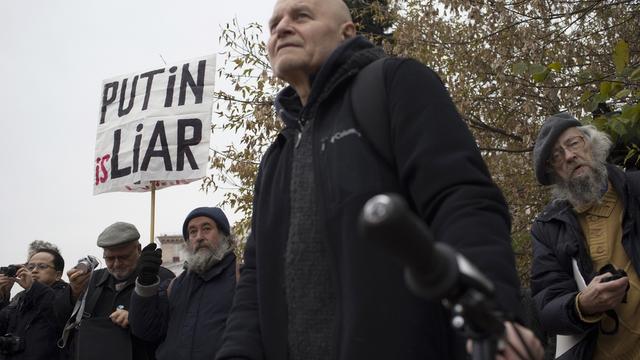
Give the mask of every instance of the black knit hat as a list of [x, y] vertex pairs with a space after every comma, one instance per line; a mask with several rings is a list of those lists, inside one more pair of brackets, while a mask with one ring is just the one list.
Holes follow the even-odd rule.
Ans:
[[578, 120], [566, 112], [562, 112], [551, 116], [546, 119], [541, 128], [535, 143], [533, 151], [533, 157], [534, 169], [537, 180], [542, 185], [552, 185], [552, 180], [546, 163], [550, 156], [553, 148], [557, 140], [566, 129], [572, 127], [583, 126]]
[[189, 239], [188, 234], [188, 223], [193, 219], [197, 217], [203, 216], [208, 217], [214, 221], [222, 233], [226, 235], [230, 235], [230, 226], [227, 218], [223, 211], [219, 208], [215, 207], [200, 207], [191, 211], [187, 216], [183, 224], [183, 238], [186, 242]]

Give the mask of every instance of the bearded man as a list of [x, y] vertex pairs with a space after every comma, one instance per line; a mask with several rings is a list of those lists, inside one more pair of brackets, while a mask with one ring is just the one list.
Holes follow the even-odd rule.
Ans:
[[556, 353], [564, 359], [640, 359], [640, 312], [636, 311], [640, 301], [640, 226], [639, 222], [640, 172], [625, 172], [605, 162], [612, 144], [607, 135], [590, 126], [584, 126], [569, 113], [560, 113], [546, 119], [536, 141], [533, 154], [536, 177], [540, 184], [552, 186], [554, 199], [536, 219], [532, 228], [534, 257], [532, 267], [531, 287], [543, 329], [552, 334], [572, 335], [576, 341], [563, 347], [557, 346]]
[[156, 249], [156, 244], [150, 244], [143, 249], [138, 263], [139, 273], [131, 303], [131, 329], [136, 336], [151, 342], [162, 341], [155, 354], [158, 360], [183, 360], [213, 359], [221, 344], [228, 313], [230, 309], [235, 291], [236, 277], [236, 260], [229, 223], [223, 211], [215, 207], [199, 207], [190, 212], [183, 223], [183, 234], [189, 252], [186, 263], [186, 271], [172, 281], [165, 292], [157, 273], [161, 263], [161, 249]]

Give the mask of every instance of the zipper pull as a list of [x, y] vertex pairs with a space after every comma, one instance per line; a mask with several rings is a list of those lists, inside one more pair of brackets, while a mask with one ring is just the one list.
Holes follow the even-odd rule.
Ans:
[[299, 114], [298, 123], [299, 127], [298, 128], [297, 138], [296, 141], [295, 148], [298, 148], [302, 137], [302, 133], [306, 125], [306, 122], [303, 116], [304, 116], [304, 109], [300, 115]]
[[298, 148], [302, 137], [302, 131], [300, 130], [298, 130], [298, 132], [296, 136], [296, 141], [295, 148]]

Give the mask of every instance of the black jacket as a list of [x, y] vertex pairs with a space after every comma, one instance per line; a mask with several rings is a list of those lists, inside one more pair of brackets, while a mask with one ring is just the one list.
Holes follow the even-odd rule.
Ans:
[[384, 72], [395, 166], [392, 170], [375, 152], [354, 123], [349, 94], [350, 84], [359, 70], [380, 56], [363, 37], [355, 37], [335, 50], [314, 78], [308, 103], [303, 109], [292, 88], [285, 88], [278, 97], [276, 106], [285, 126], [263, 157], [255, 187], [252, 226], [245, 252], [245, 259], [219, 359], [266, 359], [281, 360], [287, 358], [287, 314], [284, 289], [284, 256], [289, 226], [289, 191], [292, 154], [300, 129], [298, 119], [314, 118], [313, 163], [320, 217], [317, 222], [326, 229], [333, 281], [337, 298], [335, 341], [336, 354], [327, 354], [328, 359], [452, 359], [454, 339], [446, 312], [439, 304], [419, 299], [408, 291], [403, 280], [403, 267], [380, 248], [356, 235], [357, 218], [365, 201], [374, 195], [384, 192], [404, 193], [413, 208], [432, 229], [437, 240], [448, 243], [463, 253], [496, 283], [503, 307], [509, 311], [518, 310], [518, 283], [510, 241], [510, 222], [507, 207], [500, 191], [492, 181], [472, 136], [462, 120], [438, 76], [432, 71], [414, 60], [391, 58], [384, 63]]
[[142, 339], [153, 342], [161, 342], [155, 354], [158, 360], [208, 360], [213, 359], [221, 344], [227, 318], [231, 306], [236, 284], [236, 267], [235, 254], [231, 252], [202, 276], [191, 272], [185, 271], [172, 282], [169, 297], [164, 290], [152, 296], [141, 296], [137, 290], [133, 292], [131, 301], [130, 324], [133, 334]]
[[[53, 306], [56, 291], [51, 287], [35, 282], [29, 290], [18, 293], [10, 303], [0, 311], [0, 335], [10, 334], [20, 337], [22, 351], [12, 354], [0, 355], [0, 359], [33, 360], [50, 360], [59, 358], [59, 351], [56, 342], [60, 334], [61, 329], [54, 313]], [[56, 288], [65, 287], [67, 283], [61, 282], [54, 284]]]
[[[119, 290], [115, 290], [115, 278], [104, 268], [95, 270], [87, 287], [86, 307], [84, 312], [86, 318], [108, 319], [110, 314], [114, 312], [120, 304], [127, 310], [130, 310], [130, 301], [135, 282], [136, 274], [132, 274], [126, 282], [123, 288]], [[138, 360], [154, 359], [154, 353], [158, 343], [147, 342], [131, 334], [132, 358]], [[55, 308], [58, 318], [66, 321], [72, 314], [75, 303], [72, 298], [70, 288], [55, 299]], [[76, 331], [84, 331], [81, 324], [78, 330], [73, 331], [65, 348], [65, 354], [70, 359], [83, 358], [83, 354], [75, 354], [76, 345]], [[171, 271], [161, 266], [160, 271], [160, 277], [162, 281], [176, 277]], [[107, 338], [89, 340], [93, 342], [108, 345], [111, 339]], [[114, 331], [120, 331], [120, 326], [113, 324]], [[105, 356], [105, 360], [110, 360]], [[129, 329], [125, 330], [130, 333]]]
[[[539, 314], [540, 323], [543, 329], [550, 334], [578, 334], [588, 332], [587, 338], [567, 353], [564, 358], [571, 359], [591, 359], [598, 334], [598, 324], [589, 324], [580, 320], [575, 308], [575, 297], [578, 292], [572, 269], [572, 258], [576, 258], [580, 272], [588, 285], [596, 274], [586, 244], [586, 240], [572, 206], [566, 201], [552, 201], [535, 220], [531, 230], [533, 241], [533, 256], [531, 282], [532, 295]], [[623, 219], [623, 233], [622, 244], [636, 271], [640, 274], [640, 208], [640, 172], [625, 173], [613, 165], [607, 165], [609, 180], [621, 198], [624, 206]]]

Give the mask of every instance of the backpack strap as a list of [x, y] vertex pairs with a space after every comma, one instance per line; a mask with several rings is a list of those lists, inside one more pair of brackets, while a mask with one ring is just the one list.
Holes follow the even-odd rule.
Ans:
[[389, 111], [388, 106], [383, 67], [386, 56], [374, 61], [366, 66], [357, 74], [350, 92], [351, 102], [354, 115], [354, 121], [366, 140], [373, 148], [380, 157], [388, 164], [391, 169], [396, 168], [391, 145]]

